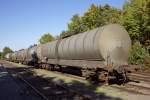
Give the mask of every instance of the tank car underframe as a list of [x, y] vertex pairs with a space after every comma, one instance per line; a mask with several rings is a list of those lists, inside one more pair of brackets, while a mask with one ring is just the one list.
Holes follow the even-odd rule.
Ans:
[[81, 75], [91, 82], [93, 83], [97, 82], [104, 83], [108, 83], [113, 80], [114, 80], [118, 83], [125, 83], [128, 79], [127, 74], [126, 76], [126, 71], [124, 67], [125, 66], [118, 66], [117, 68], [113, 68], [113, 67], [109, 65], [105, 65], [103, 61], [97, 60], [68, 60], [49, 59], [45, 62], [40, 62], [40, 67], [45, 69], [52, 70], [62, 71], [62, 67], [66, 67], [67, 65], [70, 69], [72, 68], [73, 69], [72, 73], [74, 70], [74, 68], [79, 68], [81, 72]]

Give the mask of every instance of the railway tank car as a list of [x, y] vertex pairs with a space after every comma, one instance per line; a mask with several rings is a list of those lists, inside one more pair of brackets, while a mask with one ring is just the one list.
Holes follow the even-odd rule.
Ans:
[[13, 62], [17, 62], [17, 52], [16, 50], [13, 54], [12, 52], [12, 57], [11, 57]]
[[[11, 59], [9, 57], [9, 61], [17, 62], [18, 63], [25, 64], [34, 65], [38, 63], [37, 52], [36, 54], [37, 50], [37, 46], [32, 46], [34, 47], [31, 47], [27, 49], [22, 49], [18, 51], [16, 51], [13, 53], [11, 53]], [[10, 53], [6, 54], [9, 55]], [[6, 59], [8, 58], [6, 57], [5, 57]]]
[[37, 46], [34, 46], [27, 49], [24, 49], [17, 52], [17, 58], [19, 59], [17, 59], [19, 63], [26, 64], [33, 65], [37, 64], [37, 59], [38, 61], [37, 55], [36, 51], [37, 53]]
[[22, 63], [23, 59], [22, 55], [23, 57], [23, 53], [24, 49], [20, 50], [16, 53], [16, 60], [18, 63]]
[[[77, 67], [80, 71], [82, 76], [91, 81], [95, 80], [99, 82], [107, 82], [111, 79], [118, 79], [116, 80], [125, 82], [127, 79], [125, 67], [126, 66], [128, 65], [128, 57], [131, 46], [131, 41], [129, 36], [127, 32], [121, 25], [115, 24], [110, 24], [92, 30], [75, 35], [62, 39], [61, 38], [57, 40], [44, 44], [43, 44], [26, 49], [21, 52], [21, 61], [25, 64], [30, 64], [35, 65], [42, 66], [42, 68], [47, 68], [51, 70], [59, 69], [61, 72], [61, 69], [65, 67], [70, 68], [71, 68], [74, 72]], [[16, 52], [12, 54], [12, 61], [16, 61], [17, 56], [18, 52]]]
[[131, 41], [129, 36], [126, 30], [121, 26], [117, 24], [111, 24], [99, 28], [93, 29], [93, 30], [82, 33], [77, 34], [70, 37], [58, 40], [39, 46], [37, 51], [38, 51], [39, 58], [43, 60], [40, 60], [45, 67], [47, 63], [47, 67], [50, 67], [54, 65], [61, 66], [68, 66], [72, 67], [73, 66], [81, 68], [83, 76], [84, 76], [88, 79], [93, 80], [93, 77], [95, 80], [95, 77], [102, 81], [107, 81], [109, 75], [110, 77], [110, 74], [113, 78], [116, 77], [122, 80], [123, 79], [127, 77], [122, 74], [125, 72], [123, 66], [128, 64], [127, 60], [131, 46]]
[[33, 47], [28, 48], [25, 53], [26, 55], [25, 54], [26, 57], [25, 58], [27, 59], [25, 60], [27, 64], [34, 65], [35, 66], [36, 65], [38, 61], [37, 54], [37, 46], [33, 46]]

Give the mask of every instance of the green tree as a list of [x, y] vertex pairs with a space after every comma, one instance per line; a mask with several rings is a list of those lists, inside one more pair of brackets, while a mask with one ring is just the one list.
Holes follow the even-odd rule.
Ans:
[[104, 20], [104, 25], [114, 23], [120, 23], [121, 14], [122, 14], [121, 10], [110, 6], [106, 4], [102, 9], [102, 16], [104, 17], [102, 17]]
[[123, 8], [121, 20], [122, 24], [126, 29], [128, 31], [133, 43], [132, 50], [129, 58], [129, 62], [132, 64], [143, 64], [148, 67], [148, 66], [150, 67], [150, 49], [150, 0], [130, 0], [124, 4], [124, 8]]
[[42, 36], [41, 37], [39, 40], [40, 44], [44, 44], [55, 40], [55, 39], [50, 33], [46, 33], [48, 34], [45, 34]]
[[65, 31], [62, 31], [59, 37], [60, 38], [64, 38], [70, 36], [69, 32]]
[[141, 42], [135, 42], [132, 47], [132, 49], [130, 53], [131, 53], [129, 59], [129, 63], [132, 64], [136, 64], [141, 65], [141, 64], [147, 67], [150, 67], [150, 61], [149, 63], [150, 59], [150, 56], [148, 52], [140, 43]]
[[72, 35], [87, 31], [92, 29], [95, 28], [111, 23], [120, 23], [121, 10], [108, 6], [110, 5], [101, 6], [97, 6], [93, 4], [92, 4], [90, 8], [85, 12], [83, 16], [80, 16], [77, 14], [72, 17], [71, 21], [68, 25], [68, 30], [62, 32], [61, 35], [63, 37], [71, 36]]
[[122, 22], [125, 27], [129, 33], [133, 41], [139, 41], [144, 45], [146, 44], [144, 43], [150, 40], [150, 0], [129, 0], [129, 1], [125, 3], [123, 10]]
[[103, 6], [99, 6], [91, 5], [90, 9], [86, 12], [85, 13], [83, 17], [83, 21], [84, 25], [89, 29], [87, 30], [91, 30], [91, 29], [99, 27], [107, 24], [114, 23], [119, 23], [120, 19], [121, 11], [118, 9], [111, 7], [108, 5]]
[[139, 43], [141, 42], [135, 42], [132, 47], [132, 49], [131, 54], [129, 58], [129, 62], [132, 64], [140, 64], [144, 62], [144, 59], [148, 57], [149, 56], [148, 51]]
[[89, 8], [87, 12], [85, 12], [83, 18], [82, 16], [83, 22], [83, 23], [87, 29], [85, 30], [89, 30], [100, 26], [104, 25], [104, 18], [103, 20], [102, 16], [103, 18], [102, 13], [103, 8], [100, 6], [99, 7], [93, 4], [92, 4], [90, 8]]
[[7, 53], [12, 53], [13, 52], [11, 48], [10, 50], [10, 48], [6, 46], [6, 47], [3, 48], [3, 53], [2, 53], [4, 57]]
[[82, 21], [81, 17], [77, 14], [73, 16], [70, 23], [68, 25], [68, 32], [69, 34], [67, 35], [71, 35], [76, 34], [83, 31], [84, 29], [82, 26]]
[[1, 51], [0, 53], [0, 59], [4, 58], [3, 57], [3, 53]]

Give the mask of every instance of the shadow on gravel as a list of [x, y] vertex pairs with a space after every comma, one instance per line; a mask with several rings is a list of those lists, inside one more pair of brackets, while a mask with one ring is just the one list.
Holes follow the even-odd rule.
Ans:
[[[73, 81], [69, 83], [65, 83], [64, 80], [57, 80], [57, 78], [52, 76], [51, 76], [44, 78], [43, 77], [45, 76], [36, 76], [34, 72], [32, 71], [26, 71], [26, 69], [31, 69], [31, 67], [29, 68], [13, 67], [11, 68], [7, 68], [7, 69], [10, 73], [14, 73], [18, 72], [23, 74], [21, 75], [35, 87], [40, 91], [46, 95], [47, 97], [48, 95], [49, 100], [122, 100], [123, 99], [119, 98], [108, 96], [104, 93], [100, 93], [98, 94], [94, 91], [97, 91], [97, 87], [100, 87], [98, 86], [88, 85], [80, 82], [78, 81]], [[65, 91], [64, 90], [61, 86], [63, 86], [69, 88], [69, 90]], [[88, 98], [86, 99], [84, 97], [84, 99], [79, 96], [78, 93], [83, 95]], [[73, 94], [72, 92], [73, 89]], [[106, 92], [105, 89], [104, 91]], [[113, 94], [115, 94], [114, 92]], [[89, 98], [91, 99], [88, 99]]]
[[[35, 95], [37, 94], [29, 94], [26, 92], [30, 91], [26, 88], [22, 88], [24, 87], [20, 85], [18, 83], [19, 80], [16, 80], [15, 77], [14, 79], [10, 73], [9, 74], [7, 68], [6, 70], [4, 66], [0, 66], [0, 100], [43, 100]], [[19, 71], [21, 71], [20, 68]], [[19, 83], [21, 83], [20, 81]]]

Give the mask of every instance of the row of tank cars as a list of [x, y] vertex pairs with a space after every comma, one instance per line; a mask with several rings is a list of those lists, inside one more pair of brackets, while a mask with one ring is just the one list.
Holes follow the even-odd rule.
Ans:
[[102, 82], [107, 82], [111, 80], [112, 79], [114, 79], [118, 81], [126, 82], [128, 78], [127, 76], [125, 67], [128, 66], [128, 60], [129, 53], [131, 46], [131, 41], [129, 36], [126, 30], [121, 25], [115, 24], [110, 24], [102, 27], [96, 28], [92, 30], [74, 35], [63, 39], [59, 39], [48, 43], [35, 46], [32, 47], [27, 49], [23, 49], [6, 55], [6, 59], [10, 61], [19, 63], [32, 65], [38, 67], [46, 68], [50, 70], [56, 70], [62, 71], [63, 68], [67, 68], [72, 69], [71, 73], [75, 72], [76, 69], [78, 69], [77, 73], [79, 73], [87, 79], [91, 81]]

